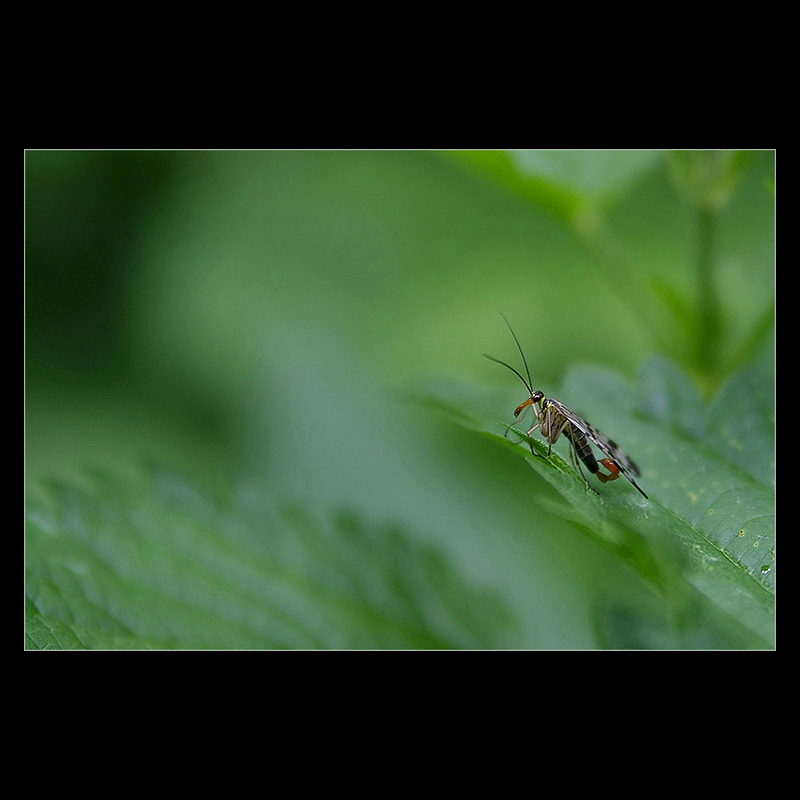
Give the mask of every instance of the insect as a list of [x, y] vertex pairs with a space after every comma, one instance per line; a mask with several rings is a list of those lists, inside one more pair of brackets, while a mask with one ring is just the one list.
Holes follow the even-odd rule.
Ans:
[[[517, 345], [526, 370], [527, 380], [514, 368], [505, 362], [484, 353], [485, 357], [508, 368], [518, 376], [530, 393], [530, 397], [518, 406], [514, 413], [515, 418], [521, 420], [530, 408], [534, 408], [538, 422], [527, 433], [532, 454], [541, 457], [534, 449], [530, 438], [536, 429], [540, 427], [542, 436], [548, 441], [548, 459], [560, 435], [564, 435], [570, 443], [570, 456], [575, 455], [574, 463], [587, 486], [597, 494], [583, 473], [580, 461], [604, 483], [616, 480], [622, 473], [643, 496], [648, 497], [631, 476], [641, 477], [640, 471], [634, 462], [616, 443], [561, 402], [545, 397], [542, 391], [534, 391], [525, 355], [513, 329], [507, 319], [502, 315]], [[591, 448], [590, 441], [607, 456], [598, 462]], [[600, 471], [600, 463], [608, 470], [609, 475]]]

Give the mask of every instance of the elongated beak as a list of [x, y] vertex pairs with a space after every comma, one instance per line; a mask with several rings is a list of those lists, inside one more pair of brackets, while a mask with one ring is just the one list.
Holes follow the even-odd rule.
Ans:
[[528, 407], [533, 405], [534, 401], [533, 397], [529, 397], [525, 402], [518, 406], [514, 413], [515, 417], [519, 417], [520, 413], [524, 411]]

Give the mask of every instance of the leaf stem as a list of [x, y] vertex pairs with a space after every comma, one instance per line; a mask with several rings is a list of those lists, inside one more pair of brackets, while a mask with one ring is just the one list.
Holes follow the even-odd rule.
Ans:
[[706, 374], [712, 372], [718, 359], [721, 328], [721, 319], [719, 299], [716, 286], [714, 243], [716, 228], [716, 210], [701, 204], [695, 206], [697, 215], [696, 252], [696, 269], [698, 278], [699, 308], [698, 352], [697, 356], [699, 369]]

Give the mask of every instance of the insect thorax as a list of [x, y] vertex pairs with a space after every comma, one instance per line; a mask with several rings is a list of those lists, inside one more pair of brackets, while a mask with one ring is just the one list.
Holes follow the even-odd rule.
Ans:
[[568, 421], [564, 415], [544, 397], [541, 398], [541, 409], [536, 413], [541, 423], [541, 429], [542, 435], [552, 443], [555, 443]]

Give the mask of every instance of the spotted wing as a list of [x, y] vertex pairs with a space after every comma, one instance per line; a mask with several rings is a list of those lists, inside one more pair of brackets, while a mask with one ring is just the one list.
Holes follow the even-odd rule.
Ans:
[[561, 402], [548, 398], [548, 402], [554, 406], [556, 410], [568, 419], [570, 423], [580, 430], [602, 451], [616, 463], [624, 474], [629, 472], [636, 476], [641, 477], [640, 470], [630, 457], [612, 440], [577, 414], [573, 412]]

